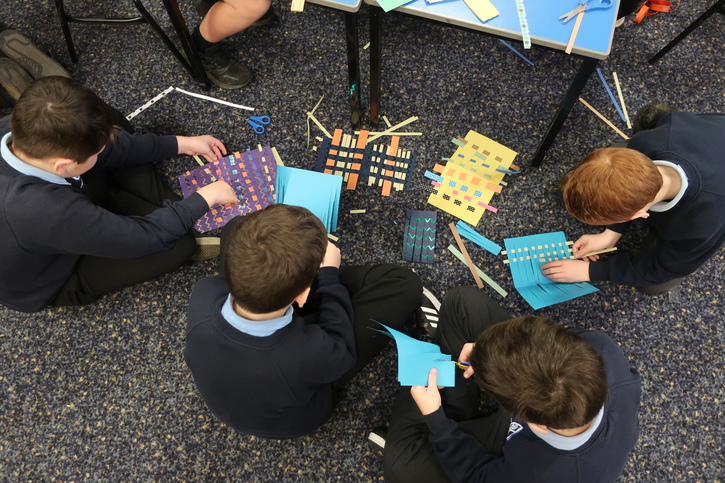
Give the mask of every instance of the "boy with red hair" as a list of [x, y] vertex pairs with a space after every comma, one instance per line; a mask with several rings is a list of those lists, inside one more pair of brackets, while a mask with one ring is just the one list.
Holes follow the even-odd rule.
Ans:
[[561, 260], [542, 265], [543, 274], [556, 282], [606, 281], [637, 287], [638, 291], [650, 295], [655, 295], [668, 291], [701, 266], [718, 251], [725, 241], [725, 169], [721, 158], [725, 148], [725, 114], [698, 114], [672, 111], [669, 107], [648, 105], [638, 115], [647, 110], [656, 114], [629, 141], [626, 148], [608, 148], [596, 150], [584, 159], [580, 165], [565, 176], [561, 184], [565, 205], [570, 214], [584, 223], [607, 226], [602, 233], [582, 236], [574, 244], [574, 257], [615, 246], [634, 219], [645, 219], [650, 225], [650, 231], [640, 254], [619, 253], [602, 262], [597, 255], [580, 260]]

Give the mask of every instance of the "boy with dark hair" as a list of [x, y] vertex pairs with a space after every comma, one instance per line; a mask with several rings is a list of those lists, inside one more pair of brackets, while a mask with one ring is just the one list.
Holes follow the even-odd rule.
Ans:
[[561, 184], [565, 205], [570, 214], [584, 223], [607, 226], [600, 234], [582, 236], [573, 245], [575, 257], [615, 246], [635, 218], [646, 219], [651, 226], [641, 254], [618, 253], [603, 261], [596, 255], [582, 260], [561, 260], [542, 265], [544, 275], [557, 282], [606, 281], [637, 287], [638, 291], [650, 295], [655, 295], [668, 291], [712, 257], [725, 242], [725, 173], [721, 159], [725, 148], [725, 115], [677, 112], [663, 105], [647, 105], [638, 113], [637, 118], [647, 117], [647, 122], [639, 124], [642, 129], [629, 140], [626, 148], [609, 148], [596, 150], [584, 159], [580, 165], [565, 176]]
[[185, 358], [201, 396], [214, 415], [235, 430], [261, 437], [279, 439], [300, 437], [315, 430], [331, 416], [335, 401], [335, 393], [379, 353], [390, 339], [369, 327], [374, 319], [399, 330], [421, 302], [422, 286], [417, 276], [408, 269], [388, 264], [359, 267], [340, 267], [341, 256], [338, 248], [329, 242], [322, 222], [305, 208], [274, 203], [264, 209], [232, 220], [222, 231], [222, 276], [218, 275], [199, 280], [189, 301]]
[[3, 208], [0, 214], [0, 303], [14, 310], [36, 312], [47, 306], [79, 305], [93, 302], [103, 295], [159, 276], [176, 268], [192, 257], [196, 248], [192, 226], [213, 205], [237, 202], [233, 190], [227, 183], [219, 182], [203, 188], [189, 198], [178, 201], [178, 196], [169, 189], [150, 163], [184, 153], [202, 155], [211, 161], [225, 152], [224, 144], [211, 136], [158, 136], [151, 134], [131, 134], [115, 127], [114, 122], [131, 131], [133, 126], [87, 88], [69, 78], [52, 76], [38, 79], [21, 95], [10, 117], [0, 119], [0, 198]]
[[[629, 453], [637, 442], [641, 377], [629, 364], [617, 344], [602, 332], [564, 327], [544, 317], [522, 317], [511, 319], [504, 309], [474, 287], [457, 287], [444, 298], [439, 314], [439, 326], [434, 337], [444, 353], [458, 355], [459, 362], [469, 362], [471, 367], [457, 373], [455, 387], [439, 390], [436, 385], [436, 369], [431, 370], [427, 387], [402, 388], [393, 407], [385, 445], [384, 461], [386, 482], [493, 482], [522, 483], [615, 482], [622, 472]], [[487, 416], [481, 416], [479, 387], [498, 403], [498, 410]]]

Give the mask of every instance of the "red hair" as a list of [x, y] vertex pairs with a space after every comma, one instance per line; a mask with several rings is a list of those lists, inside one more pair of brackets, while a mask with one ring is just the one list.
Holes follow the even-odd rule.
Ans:
[[560, 185], [567, 211], [574, 217], [587, 224], [604, 225], [627, 221], [639, 211], [653, 201], [663, 184], [662, 176], [654, 163], [650, 158], [638, 151], [626, 148], [604, 148], [593, 151], [579, 165], [565, 176]]

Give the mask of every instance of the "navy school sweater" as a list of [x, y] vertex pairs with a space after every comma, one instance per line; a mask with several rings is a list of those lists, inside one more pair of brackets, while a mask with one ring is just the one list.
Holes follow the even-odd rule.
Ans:
[[237, 330], [224, 319], [220, 311], [230, 293], [222, 276], [208, 277], [199, 281], [192, 292], [188, 312], [185, 359], [204, 402], [214, 415], [224, 423], [238, 431], [262, 437], [279, 439], [303, 436], [320, 426], [330, 417], [333, 407], [332, 383], [348, 371], [356, 361], [352, 303], [346, 288], [340, 283], [338, 269], [324, 266], [318, 273], [319, 286], [316, 293], [320, 300], [319, 323], [307, 325], [297, 313], [288, 325], [265, 337], [256, 337]]
[[[191, 229], [196, 220], [209, 210], [206, 202], [198, 193], [178, 202], [166, 202], [163, 207], [146, 216], [120, 216], [94, 204], [83, 190], [69, 185], [59, 185], [19, 173], [0, 157], [0, 303], [12, 309], [25, 312], [36, 312], [45, 307], [69, 278], [82, 254], [116, 258], [133, 258], [165, 250]], [[92, 170], [111, 169], [152, 162], [177, 155], [178, 148], [175, 136], [157, 136], [153, 134], [129, 134], [121, 130], [99, 155], [97, 163]], [[0, 138], [9, 132], [9, 116], [0, 120]]]
[[601, 354], [604, 361], [609, 387], [602, 420], [594, 433], [584, 445], [571, 451], [556, 449], [534, 434], [532, 429], [523, 422], [519, 422], [522, 427], [520, 431], [510, 435], [503, 448], [503, 456], [498, 458], [487, 452], [486, 448], [474, 437], [461, 431], [456, 423], [446, 417], [442, 408], [424, 417], [430, 430], [429, 439], [433, 445], [436, 456], [450, 479], [455, 483], [491, 482], [496, 483], [580, 483], [615, 482], [625, 466], [629, 453], [636, 443], [638, 436], [638, 411], [641, 388], [641, 378], [637, 371], [631, 367], [618, 345], [603, 332], [580, 329], [569, 329], [578, 334]]
[[[688, 187], [683, 196], [673, 208], [663, 212], [650, 211], [647, 221], [662, 239], [653, 250], [637, 255], [624, 252], [610, 256], [607, 260], [589, 263], [589, 273], [591, 281], [611, 281], [618, 284], [633, 286], [649, 286], [661, 284], [673, 279], [686, 276], [695, 271], [718, 251], [725, 241], [725, 114], [696, 114], [684, 112], [676, 112], [664, 116], [655, 129], [638, 132], [629, 140], [628, 147], [641, 152], [654, 160], [670, 161], [683, 169], [688, 179]], [[613, 231], [624, 233], [631, 222], [609, 226]]]

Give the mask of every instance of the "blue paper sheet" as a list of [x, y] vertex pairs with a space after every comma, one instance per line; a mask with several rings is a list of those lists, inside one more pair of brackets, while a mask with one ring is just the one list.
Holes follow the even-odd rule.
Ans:
[[370, 328], [394, 338], [398, 351], [398, 380], [402, 386], [427, 386], [430, 369], [434, 368], [438, 369], [437, 385], [444, 387], [455, 387], [455, 361], [451, 361], [451, 355], [442, 354], [439, 347], [434, 344], [414, 339], [403, 333], [378, 322], [386, 331]]
[[342, 185], [342, 178], [338, 176], [312, 171], [284, 166], [277, 166], [277, 198], [275, 202], [304, 207], [308, 209], [322, 221], [329, 233], [337, 230], [340, 196]]
[[541, 265], [556, 260], [572, 258], [564, 232], [554, 232], [514, 238], [504, 239], [505, 246], [515, 288], [534, 309], [538, 309], [598, 291], [597, 288], [587, 283], [559, 283], [546, 278], [541, 271]]

